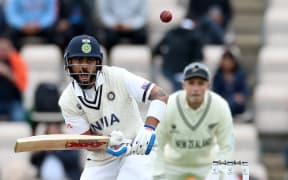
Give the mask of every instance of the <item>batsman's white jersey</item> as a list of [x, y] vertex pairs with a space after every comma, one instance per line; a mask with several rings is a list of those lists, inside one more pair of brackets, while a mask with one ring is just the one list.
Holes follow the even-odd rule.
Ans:
[[194, 110], [190, 108], [185, 98], [187, 93], [183, 90], [170, 95], [167, 106], [165, 118], [163, 120], [159, 125], [157, 129], [157, 137], [159, 145], [158, 159], [160, 163], [156, 163], [156, 167], [155, 174], [159, 174], [163, 173], [163, 162], [165, 162], [167, 171], [183, 174], [192, 173], [197, 175], [201, 179], [205, 177], [209, 172], [213, 160], [223, 159], [228, 160], [230, 159], [234, 149], [234, 138], [232, 116], [228, 104], [223, 98], [211, 91], [206, 91], [204, 102], [198, 109]]
[[[59, 100], [59, 104], [62, 110], [68, 132], [76, 134], [81, 134], [90, 129], [97, 134], [104, 135], [109, 135], [114, 130], [119, 130], [123, 132], [127, 138], [132, 138], [136, 136], [137, 130], [145, 124], [142, 119], [138, 108], [137, 101], [145, 103], [148, 99], [150, 92], [154, 85], [150, 82], [123, 69], [118, 67], [114, 67], [102, 66], [102, 72], [98, 74], [96, 86], [88, 90], [82, 90], [79, 86], [76, 81], [72, 81], [63, 92]], [[93, 152], [87, 157], [97, 163], [106, 163], [116, 158], [102, 151], [96, 152], [98, 153]]]

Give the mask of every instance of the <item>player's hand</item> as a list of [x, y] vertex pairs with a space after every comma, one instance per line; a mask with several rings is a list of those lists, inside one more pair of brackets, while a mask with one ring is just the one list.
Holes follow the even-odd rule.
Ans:
[[106, 150], [106, 152], [114, 156], [120, 156], [125, 154], [129, 152], [130, 144], [130, 140], [129, 142], [126, 138], [125, 140], [124, 134], [120, 131], [114, 131], [110, 134], [110, 138], [108, 146]]
[[131, 147], [131, 154], [144, 155], [148, 155], [151, 151], [155, 142], [156, 138], [154, 127], [147, 125], [145, 125], [145, 126], [141, 128], [136, 136], [133, 141]]

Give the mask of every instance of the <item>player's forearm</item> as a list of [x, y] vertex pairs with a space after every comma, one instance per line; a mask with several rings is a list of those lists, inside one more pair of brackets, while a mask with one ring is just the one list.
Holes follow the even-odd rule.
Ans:
[[145, 122], [145, 125], [149, 125], [155, 128], [156, 128], [158, 124], [163, 118], [165, 113], [167, 101], [168, 101], [168, 97], [164, 91], [159, 87], [158, 86], [154, 86], [150, 93], [149, 100], [151, 100], [151, 101], [147, 114], [147, 118]]
[[149, 116], [149, 118], [148, 116], [145, 122], [145, 125], [148, 125], [153, 127], [156, 128], [159, 122], [159, 120], [153, 117]]
[[90, 129], [85, 132], [80, 135], [94, 135], [101, 136], [102, 134], [98, 132], [94, 132], [90, 130], [92, 129]]
[[131, 152], [132, 154], [143, 155], [149, 155], [152, 150], [153, 146], [155, 142], [156, 136], [155, 130], [158, 124], [163, 118], [165, 113], [167, 100], [168, 100], [168, 96], [164, 93], [162, 89], [157, 86], [154, 86], [151, 91], [148, 99], [152, 101], [151, 102], [148, 109], [147, 116], [144, 127], [140, 127], [138, 131], [136, 136], [132, 142], [131, 148]]
[[89, 130], [81, 134], [82, 135], [92, 135], [93, 134], [91, 130], [89, 128]]
[[154, 86], [152, 90], [151, 91], [150, 95], [148, 99], [152, 101], [155, 100], [159, 100], [165, 102], [163, 103], [167, 103], [168, 99], [168, 94], [167, 96], [166, 92], [162, 91], [164, 90], [158, 86]]

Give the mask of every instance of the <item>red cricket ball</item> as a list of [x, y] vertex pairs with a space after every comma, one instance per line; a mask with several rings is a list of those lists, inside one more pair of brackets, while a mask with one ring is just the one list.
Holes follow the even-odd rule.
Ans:
[[172, 13], [168, 10], [163, 10], [160, 15], [160, 19], [162, 22], [167, 23], [171, 21], [173, 16], [172, 17]]

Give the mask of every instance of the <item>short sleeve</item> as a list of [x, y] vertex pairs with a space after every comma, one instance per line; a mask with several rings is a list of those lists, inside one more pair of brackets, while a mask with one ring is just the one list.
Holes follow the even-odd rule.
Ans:
[[130, 72], [126, 71], [124, 71], [124, 78], [125, 84], [130, 95], [136, 99], [136, 101], [146, 103], [153, 87], [155, 86], [155, 84], [146, 79], [136, 75]]
[[90, 127], [89, 124], [86, 119], [83, 118], [85, 117], [72, 115], [66, 112], [62, 111], [62, 114], [64, 118], [66, 127], [66, 132], [70, 134], [82, 134], [87, 131], [88, 131]]
[[68, 91], [64, 91], [64, 92], [60, 98], [58, 103], [61, 109], [62, 115], [65, 121], [66, 129], [65, 129], [67, 133], [72, 134], [81, 134], [89, 130], [90, 128], [89, 123], [86, 118], [85, 114], [82, 109], [83, 108], [79, 108], [79, 105], [76, 105], [69, 93], [66, 92]]

